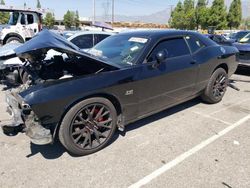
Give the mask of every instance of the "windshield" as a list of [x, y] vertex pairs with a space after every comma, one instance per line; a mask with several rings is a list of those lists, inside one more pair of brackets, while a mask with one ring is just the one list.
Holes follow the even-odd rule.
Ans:
[[9, 21], [9, 25], [16, 25], [19, 17], [19, 13], [17, 12], [13, 12], [10, 17]]
[[113, 64], [117, 64], [121, 66], [130, 66], [135, 64], [137, 59], [144, 49], [147, 43], [148, 43], [148, 39], [147, 38], [139, 37], [135, 37], [120, 35], [121, 36], [117, 35], [108, 38], [99, 43], [91, 49], [88, 52], [88, 53], [101, 59], [105, 61], [109, 62]]
[[238, 42], [242, 43], [250, 43], [250, 33], [248, 34]]

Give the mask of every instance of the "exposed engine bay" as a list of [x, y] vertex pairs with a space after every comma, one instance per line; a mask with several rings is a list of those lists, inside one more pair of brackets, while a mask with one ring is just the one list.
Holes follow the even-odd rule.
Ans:
[[46, 59], [44, 55], [41, 55], [40, 58], [25, 59], [23, 66], [15, 67], [13, 71], [9, 73], [6, 77], [6, 82], [15, 85], [24, 85], [26, 90], [30, 86], [46, 82], [53, 81], [61, 79], [68, 79], [74, 77], [82, 76], [92, 74], [96, 74], [102, 72], [110, 70], [104, 67], [98, 66], [84, 58], [85, 57], [67, 55], [63, 54], [61, 55], [55, 55], [50, 59]]
[[108, 63], [103, 61], [97, 57], [82, 51], [76, 46], [68, 41], [63, 37], [51, 32], [44, 30], [31, 40], [20, 46], [14, 49], [12, 53], [9, 53], [2, 57], [0, 59], [4, 60], [10, 58], [11, 62], [3, 69], [3, 76], [4, 74], [6, 84], [9, 84], [19, 86], [21, 85], [23, 89], [26, 89], [33, 85], [49, 82], [62, 79], [68, 79], [86, 75], [95, 74], [107, 71], [117, 70], [118, 68]]

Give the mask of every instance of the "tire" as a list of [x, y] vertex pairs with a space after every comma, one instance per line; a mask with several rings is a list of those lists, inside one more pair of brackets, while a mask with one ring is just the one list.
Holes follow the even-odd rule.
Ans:
[[23, 43], [23, 40], [17, 37], [11, 37], [6, 40], [6, 44], [9, 43]]
[[99, 98], [93, 98], [87, 99], [78, 103], [69, 110], [64, 117], [62, 121], [61, 125], [59, 129], [59, 139], [63, 146], [67, 149], [69, 153], [80, 156], [87, 155], [94, 153], [104, 148], [111, 140], [114, 133], [116, 129], [117, 119], [117, 113], [112, 103], [107, 99], [97, 97]]
[[226, 71], [222, 68], [217, 68], [219, 69], [216, 69], [209, 80], [208, 84], [204, 91], [204, 92], [201, 96], [202, 100], [210, 104], [214, 104], [220, 102], [222, 99], [226, 91], [228, 84], [228, 75]]

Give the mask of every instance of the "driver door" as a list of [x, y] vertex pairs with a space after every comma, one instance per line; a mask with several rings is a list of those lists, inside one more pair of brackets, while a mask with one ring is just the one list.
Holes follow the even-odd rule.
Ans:
[[[140, 77], [142, 80], [139, 86], [140, 95], [139, 97], [140, 103], [139, 112], [142, 115], [146, 115], [165, 108], [169, 106], [179, 102], [192, 95], [194, 91], [198, 68], [198, 65], [193, 61], [192, 56], [185, 40], [182, 36], [177, 38], [175, 38], [164, 40], [158, 43], [151, 53], [147, 59], [147, 63], [142, 64], [142, 69]], [[157, 66], [155, 66], [157, 61], [156, 58], [156, 54], [162, 51], [167, 51], [167, 58]]]

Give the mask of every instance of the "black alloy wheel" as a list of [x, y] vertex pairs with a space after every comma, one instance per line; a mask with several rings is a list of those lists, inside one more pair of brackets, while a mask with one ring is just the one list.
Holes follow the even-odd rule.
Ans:
[[226, 92], [229, 81], [227, 72], [223, 68], [219, 68], [215, 70], [210, 79], [205, 89], [203, 94], [201, 96], [202, 100], [208, 103], [213, 104], [220, 102], [224, 96]]
[[109, 100], [102, 98], [92, 98], [83, 101], [77, 104], [69, 110], [69, 111], [65, 116], [62, 122], [59, 132], [59, 138], [61, 142], [70, 153], [78, 155], [85, 155], [93, 153], [105, 147], [111, 139], [115, 131], [116, 127], [117, 118], [116, 111], [113, 105]]
[[223, 97], [225, 93], [228, 85], [228, 82], [227, 75], [223, 73], [222, 73], [218, 75], [214, 83], [213, 90], [213, 94], [216, 99], [218, 99], [222, 97], [222, 95]]
[[75, 144], [79, 147], [85, 149], [92, 149], [97, 147], [101, 145], [107, 138], [111, 131], [112, 125], [112, 117], [110, 111], [106, 105], [95, 103], [87, 106], [80, 110], [73, 120], [70, 127], [71, 131], [71, 136]]

